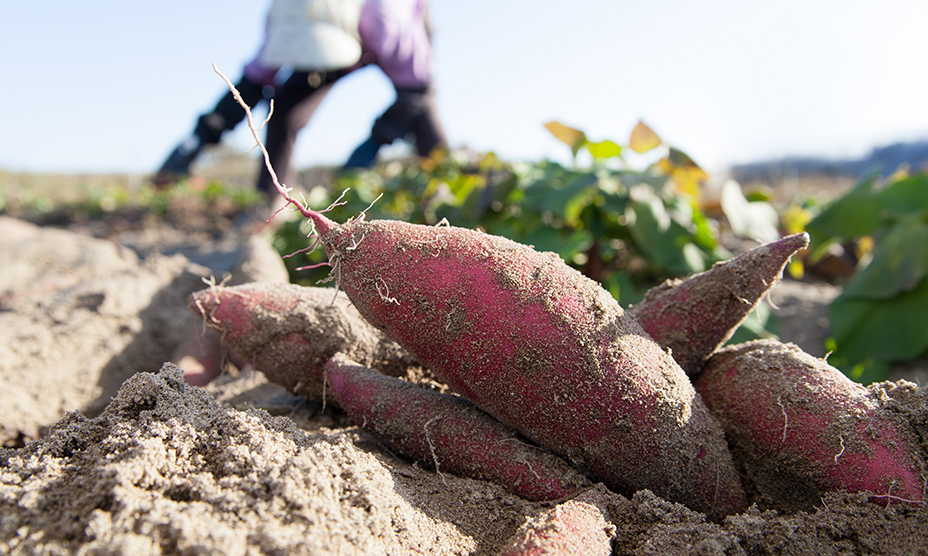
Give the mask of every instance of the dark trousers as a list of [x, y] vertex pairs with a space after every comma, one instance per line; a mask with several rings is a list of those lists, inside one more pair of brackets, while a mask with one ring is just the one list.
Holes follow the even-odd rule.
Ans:
[[[274, 113], [266, 125], [266, 136], [265, 143], [271, 164], [281, 183], [285, 184], [296, 179], [291, 162], [298, 132], [306, 125], [330, 88], [345, 72], [295, 72], [280, 86], [274, 90]], [[231, 130], [245, 118], [245, 112], [230, 91], [220, 99], [212, 111], [199, 117], [195, 131], [200, 140], [200, 147], [218, 143], [224, 132]], [[253, 108], [265, 98], [260, 86], [244, 77], [236, 86], [248, 108]], [[262, 159], [257, 187], [258, 191], [273, 194], [277, 191]]]
[[428, 156], [436, 146], [447, 146], [447, 140], [443, 128], [437, 115], [437, 106], [435, 100], [434, 88], [429, 86], [416, 89], [396, 88], [397, 100], [376, 120], [372, 130], [372, 138], [382, 144], [389, 144], [398, 139], [404, 139], [410, 133], [414, 135], [417, 155]]
[[[267, 124], [265, 145], [268, 151], [270, 162], [281, 184], [295, 183], [296, 175], [291, 162], [298, 132], [305, 127], [327, 93], [338, 79], [347, 73], [343, 71], [334, 72], [295, 72], [276, 90], [274, 98], [274, 113]], [[268, 169], [262, 164], [257, 186], [259, 191], [272, 193], [276, 191]]]
[[404, 139], [410, 134], [414, 134], [416, 151], [419, 156], [427, 156], [437, 147], [447, 148], [447, 139], [437, 114], [437, 106], [435, 101], [434, 88], [428, 86], [416, 89], [397, 88], [397, 100], [375, 122], [371, 135], [366, 141], [356, 148], [345, 164], [344, 168], [364, 168], [372, 166], [381, 145], [390, 144], [397, 139]]
[[[266, 125], [265, 145], [272, 166], [281, 184], [295, 183], [296, 175], [291, 162], [298, 132], [305, 127], [329, 90], [348, 71], [322, 72], [304, 72], [293, 73], [274, 93], [274, 113]], [[433, 86], [416, 89], [398, 88], [396, 101], [375, 121], [370, 138], [352, 154], [345, 167], [368, 167], [372, 165], [381, 146], [414, 134], [416, 150], [420, 156], [428, 156], [435, 147], [447, 147], [447, 141], [444, 130], [438, 118]], [[234, 128], [246, 115], [230, 91], [217, 104], [213, 111], [199, 117], [195, 131], [203, 146], [218, 143], [223, 133]], [[236, 86], [246, 104], [252, 108], [265, 98], [260, 86], [243, 77]], [[261, 164], [257, 190], [273, 195], [276, 190], [266, 165]]]
[[[217, 144], [225, 131], [231, 130], [245, 118], [245, 112], [233, 95], [230, 90], [219, 101], [212, 112], [199, 116], [194, 132], [199, 138], [202, 146]], [[250, 108], [254, 108], [259, 102], [265, 98], [261, 86], [244, 77], [235, 85], [243, 100]]]

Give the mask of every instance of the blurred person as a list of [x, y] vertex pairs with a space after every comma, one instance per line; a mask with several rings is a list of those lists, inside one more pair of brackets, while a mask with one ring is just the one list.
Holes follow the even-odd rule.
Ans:
[[[412, 134], [418, 155], [426, 156], [436, 147], [447, 147], [447, 140], [437, 115], [433, 83], [433, 63], [428, 16], [428, 0], [274, 0], [268, 13], [265, 38], [255, 58], [245, 65], [241, 79], [236, 86], [249, 108], [269, 98], [274, 98], [274, 112], [267, 124], [265, 145], [273, 168], [283, 183], [293, 183], [295, 175], [291, 162], [297, 134], [308, 122], [326, 94], [337, 80], [357, 69], [373, 63], [382, 69], [396, 89], [396, 101], [374, 123], [370, 137], [351, 154], [345, 167], [368, 167], [373, 164], [380, 147]], [[190, 166], [205, 146], [218, 143], [224, 133], [232, 129], [245, 118], [245, 112], [230, 91], [222, 97], [213, 110], [199, 117], [192, 135], [177, 146], [160, 168], [153, 181], [163, 187], [189, 173]], [[269, 195], [275, 191], [268, 169], [262, 164], [257, 189]]]

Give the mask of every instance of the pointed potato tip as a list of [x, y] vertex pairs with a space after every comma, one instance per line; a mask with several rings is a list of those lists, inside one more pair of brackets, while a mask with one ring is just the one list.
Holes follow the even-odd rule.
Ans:
[[774, 242], [773, 245], [782, 246], [784, 250], [788, 250], [793, 253], [797, 252], [808, 247], [810, 242], [810, 235], [806, 232], [801, 232], [793, 235], [786, 236]]
[[809, 246], [809, 234], [805, 232], [795, 234], [787, 236], [763, 246], [759, 255], [768, 262], [763, 264], [772, 271], [780, 272], [792, 256]]
[[805, 231], [799, 233], [790, 235], [760, 246], [755, 251], [757, 255], [772, 262], [777, 261], [783, 264], [792, 256], [809, 246], [809, 235]]

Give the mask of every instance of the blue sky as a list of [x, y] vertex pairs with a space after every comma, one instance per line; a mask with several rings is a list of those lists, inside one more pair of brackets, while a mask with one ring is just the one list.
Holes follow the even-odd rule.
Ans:
[[[790, 154], [853, 155], [887, 142], [928, 137], [928, 50], [923, 39], [928, 3], [921, 0], [844, 1], [786, 0], [735, 1], [515, 0], [432, 0], [440, 113], [452, 144], [494, 151], [507, 160], [569, 159], [569, 151], [541, 127], [552, 119], [585, 130], [591, 140], [613, 139], [623, 144], [638, 118], [710, 170], [735, 162]], [[191, 131], [196, 116], [213, 105], [225, 86], [210, 68], [213, 62], [234, 80], [258, 46], [268, 3], [240, 0], [167, 0], [145, 3], [93, 0], [52, 2], [4, 2], [0, 30], [0, 104], [4, 109], [0, 133], [0, 169], [31, 171], [147, 173], [153, 171], [176, 143]], [[339, 82], [300, 137], [295, 157], [297, 165], [340, 164], [367, 134], [374, 118], [392, 102], [392, 87], [376, 68], [367, 68]], [[240, 128], [226, 139], [235, 148], [249, 149], [249, 136]]]

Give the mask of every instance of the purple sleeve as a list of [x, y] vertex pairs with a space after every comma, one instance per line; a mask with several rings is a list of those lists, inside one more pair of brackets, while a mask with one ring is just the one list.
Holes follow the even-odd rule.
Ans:
[[433, 75], [433, 64], [430, 38], [426, 26], [426, 0], [367, 0], [362, 8], [359, 25], [359, 32], [364, 52], [373, 54], [377, 64], [398, 88], [418, 88], [431, 83]]

